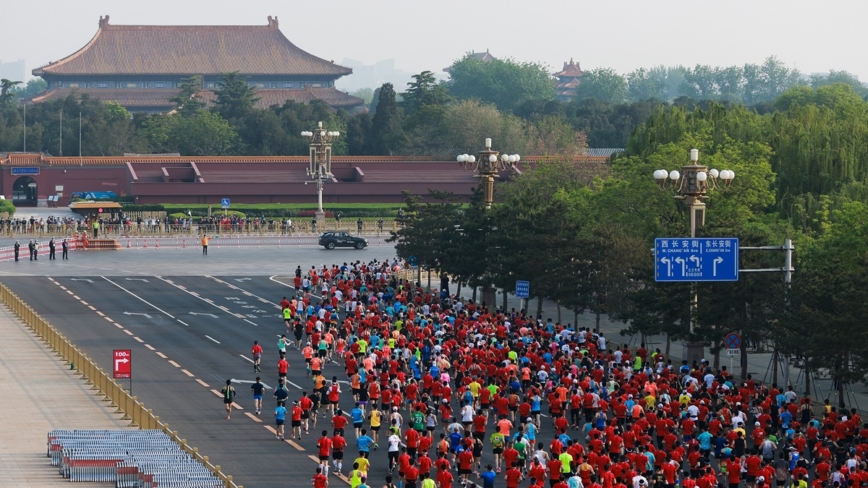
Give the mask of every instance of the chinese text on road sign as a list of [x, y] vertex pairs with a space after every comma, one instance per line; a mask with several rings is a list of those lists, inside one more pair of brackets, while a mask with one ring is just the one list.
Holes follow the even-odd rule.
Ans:
[[515, 291], [516, 298], [525, 299], [529, 299], [529, 291], [530, 281], [516, 281], [516, 293]]
[[131, 350], [113, 350], [113, 379], [131, 378]]
[[737, 238], [657, 238], [655, 242], [655, 280], [661, 282], [734, 281], [738, 281], [739, 251]]

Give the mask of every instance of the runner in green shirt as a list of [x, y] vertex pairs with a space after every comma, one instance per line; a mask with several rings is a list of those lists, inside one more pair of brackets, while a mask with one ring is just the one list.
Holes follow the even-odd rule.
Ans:
[[501, 470], [502, 455], [506, 441], [504, 435], [501, 433], [499, 427], [498, 430], [490, 436], [490, 441], [493, 448], [493, 455], [494, 453], [496, 471], [498, 474]]

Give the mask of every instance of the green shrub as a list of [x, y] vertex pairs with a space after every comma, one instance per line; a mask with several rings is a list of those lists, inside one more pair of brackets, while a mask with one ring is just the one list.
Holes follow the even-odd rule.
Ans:
[[9, 217], [12, 217], [16, 211], [16, 208], [10, 200], [0, 200], [0, 213], [7, 213]]

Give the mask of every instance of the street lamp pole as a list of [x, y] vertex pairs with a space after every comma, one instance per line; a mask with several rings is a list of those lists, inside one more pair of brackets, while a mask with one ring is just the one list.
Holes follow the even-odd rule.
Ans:
[[323, 228], [325, 217], [325, 213], [323, 207], [323, 186], [325, 181], [335, 177], [331, 172], [331, 162], [332, 142], [341, 134], [336, 131], [327, 131], [323, 129], [322, 122], [318, 122], [317, 130], [311, 131], [302, 131], [300, 135], [309, 141], [310, 164], [306, 174], [317, 184], [318, 204], [318, 208], [315, 216], [318, 227]]
[[[520, 161], [520, 155], [516, 154], [511, 155], [501, 154], [491, 148], [492, 142], [491, 138], [485, 138], [485, 150], [478, 151], [478, 157], [466, 154], [457, 155], [457, 162], [466, 170], [470, 170], [477, 173], [476, 177], [481, 179], [484, 193], [484, 203], [485, 209], [490, 209], [493, 203], [494, 185], [499, 170], [512, 170], [515, 164]], [[490, 285], [483, 288], [482, 293], [482, 301], [489, 307], [496, 308], [496, 288]]]
[[484, 192], [484, 204], [486, 209], [490, 209], [493, 201], [494, 185], [495, 179], [498, 175], [498, 170], [503, 170], [512, 169], [516, 163], [520, 161], [520, 155], [516, 154], [510, 155], [504, 154], [502, 155], [497, 151], [491, 149], [491, 138], [485, 138], [485, 149], [478, 152], [478, 158], [472, 155], [464, 154], [457, 156], [457, 160], [461, 166], [466, 170], [470, 170], [477, 173], [476, 177], [481, 179]]
[[[698, 164], [699, 151], [691, 148], [690, 155], [690, 164], [681, 167], [681, 172], [675, 170], [668, 172], [662, 169], [654, 172], [653, 177], [663, 189], [674, 188], [676, 193], [674, 198], [684, 202], [689, 211], [690, 237], [695, 238], [698, 227], [704, 226], [706, 206], [704, 202], [708, 197], [707, 193], [708, 189], [724, 189], [730, 185], [735, 175], [734, 171], [713, 169], [709, 170], [706, 166]], [[698, 297], [696, 283], [691, 281], [690, 302], [690, 322], [689, 326], [690, 338], [683, 352], [683, 358], [691, 362], [700, 360], [704, 354], [704, 344], [700, 341], [695, 341], [694, 336], [697, 325]]]

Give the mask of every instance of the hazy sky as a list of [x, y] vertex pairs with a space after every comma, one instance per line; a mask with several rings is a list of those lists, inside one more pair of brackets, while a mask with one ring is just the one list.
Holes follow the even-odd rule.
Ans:
[[396, 68], [415, 73], [428, 69], [437, 72], [467, 51], [490, 51], [494, 56], [541, 62], [559, 71], [564, 61], [575, 58], [585, 70], [600, 67], [611, 67], [622, 73], [655, 65], [722, 65], [758, 63], [771, 54], [805, 73], [846, 70], [868, 82], [868, 58], [861, 51], [865, 44], [864, 22], [868, 15], [868, 0], [604, 0], [590, 1], [568, 0], [440, 0], [425, 2], [406, 0], [325, 0], [317, 1], [269, 0], [232, 1], [228, 0], [147, 0], [139, 2], [111, 0], [43, 0], [39, 2], [3, 1], [0, 57], [2, 61], [26, 60], [28, 76], [33, 68], [68, 55], [85, 45], [96, 32], [100, 15], [110, 14], [112, 24], [224, 25], [265, 24], [267, 15], [277, 15], [282, 32], [296, 45], [327, 60], [355, 59], [368, 64], [394, 57]]

